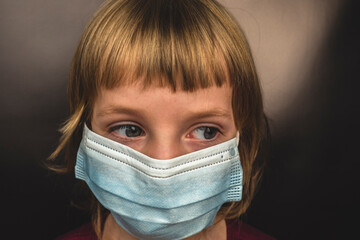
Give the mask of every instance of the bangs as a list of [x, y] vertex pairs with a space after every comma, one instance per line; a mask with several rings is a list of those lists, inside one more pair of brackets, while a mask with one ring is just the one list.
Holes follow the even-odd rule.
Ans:
[[[229, 48], [234, 46], [232, 38], [224, 28], [225, 27], [211, 9], [211, 5], [206, 5], [201, 1], [145, 0], [132, 0], [128, 1], [107, 1], [104, 7], [100, 9], [88, 28], [91, 29], [84, 38], [87, 42], [84, 51], [87, 58], [83, 58], [82, 70], [90, 72], [86, 81], [92, 91], [100, 87], [111, 88], [122, 85], [139, 83], [146, 87], [151, 86], [170, 87], [175, 91], [179, 89], [187, 91], [194, 91], [200, 88], [206, 88], [214, 85], [220, 86], [225, 82], [229, 81], [228, 76], [233, 76], [236, 54], [231, 54]], [[90, 81], [91, 76], [95, 77]]]

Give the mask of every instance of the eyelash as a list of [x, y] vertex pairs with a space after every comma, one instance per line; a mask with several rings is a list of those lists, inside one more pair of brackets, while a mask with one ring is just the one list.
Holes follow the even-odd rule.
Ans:
[[[218, 135], [218, 134], [222, 134], [220, 130], [218, 128], [211, 126], [200, 126], [195, 128], [186, 136], [195, 135], [196, 135], [195, 132], [198, 131], [205, 131], [202, 133], [203, 137], [194, 137], [197, 139], [207, 141], [211, 141], [216, 139]], [[213, 135], [212, 137], [208, 138], [206, 138], [205, 134], [208, 134]], [[209, 132], [210, 130], [210, 134]]]
[[[135, 139], [142, 136], [146, 135], [144, 130], [139, 126], [134, 124], [120, 124], [122, 125], [118, 125], [111, 127], [110, 126], [109, 132], [119, 138], [131, 140], [129, 139]], [[199, 126], [193, 129], [190, 133], [186, 135], [189, 138], [191, 138], [191, 135], [198, 135], [194, 133], [197, 131], [204, 131], [203, 136], [204, 137], [194, 137], [195, 139], [207, 141], [211, 141], [216, 139], [218, 135], [223, 133], [216, 127], [210, 126], [203, 125], [205, 126]], [[133, 131], [135, 132], [140, 130], [142, 132], [135, 134], [138, 136], [132, 136], [134, 137], [129, 136], [128, 132], [126, 131], [130, 130], [128, 131]], [[125, 134], [123, 135], [114, 132], [122, 129], [125, 130]], [[210, 138], [206, 138], [205, 133], [206, 135], [206, 131], [211, 135], [215, 135], [211, 137]], [[211, 131], [215, 131], [216, 132], [211, 132]], [[132, 128], [134, 129], [129, 129]]]
[[[145, 132], [142, 128], [134, 124], [120, 124], [122, 125], [117, 125], [109, 128], [111, 129], [108, 131], [117, 137], [124, 138], [124, 139], [129, 138], [136, 138], [142, 136]], [[130, 128], [137, 128], [134, 130], [135, 129], [131, 129], [130, 130], [136, 131], [140, 130], [141, 131], [139, 136], [129, 137], [131, 136], [123, 136], [119, 134], [113, 132], [120, 130], [125, 130], [126, 132]], [[127, 132], [124, 133], [127, 135]]]

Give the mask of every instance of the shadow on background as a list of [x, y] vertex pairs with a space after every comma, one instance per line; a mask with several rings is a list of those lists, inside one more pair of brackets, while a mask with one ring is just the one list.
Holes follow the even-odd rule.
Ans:
[[359, 97], [360, 83], [359, 79], [360, 71], [359, 53], [360, 55], [359, 6], [358, 1], [348, 1], [338, 16], [329, 38], [323, 43], [322, 50], [310, 72], [308, 85], [304, 87], [300, 98], [293, 106], [294, 110], [281, 125], [274, 129], [270, 158], [262, 187], [248, 215], [249, 222], [280, 239], [350, 239], [358, 235], [358, 228], [359, 178], [359, 144], [360, 102]]
[[[5, 222], [2, 226], [4, 236], [14, 236], [10, 239], [51, 239], [90, 220], [88, 215], [70, 206], [71, 186], [74, 181], [73, 176], [58, 176], [47, 171], [39, 166], [39, 161], [44, 159], [54, 150], [60, 135], [55, 131], [67, 117], [66, 82], [71, 57], [84, 26], [101, 1], [89, 1], [85, 7], [81, 0], [65, 1], [39, 1], [26, 2], [18, 1], [4, 2], [0, 4], [0, 29], [2, 33], [0, 41], [0, 103], [1, 115], [0, 119], [1, 187], [3, 191], [1, 201]], [[357, 176], [359, 171], [358, 140], [360, 119], [358, 94], [359, 90], [359, 4], [355, 1], [348, 1], [339, 15], [331, 35], [323, 45], [322, 53], [318, 58], [309, 76], [312, 80], [304, 88], [301, 98], [294, 106], [299, 111], [294, 111], [281, 126], [276, 125], [276, 119], [271, 120], [274, 126], [271, 152], [265, 177], [260, 190], [245, 220], [256, 227], [280, 239], [345, 239], [355, 235], [357, 227], [356, 214], [359, 192]], [[42, 6], [47, 8], [46, 13], [42, 10], [33, 6]], [[17, 18], [20, 14], [25, 18]]]
[[55, 148], [60, 136], [57, 130], [68, 114], [67, 101], [67, 81], [71, 60], [81, 33], [92, 15], [102, 1], [98, 0], [87, 0], [85, 5], [83, 0], [50, 1], [46, 0], [16, 1], [7, 0], [0, 3], [0, 106], [1, 111], [0, 124], [0, 142], [1, 164], [0, 181], [2, 193], [1, 200], [3, 219], [1, 227], [3, 234], [8, 239], [51, 239], [89, 220], [87, 215], [75, 209], [70, 207], [70, 186], [74, 180], [72, 176], [57, 176], [40, 167], [40, 162], [48, 157]]

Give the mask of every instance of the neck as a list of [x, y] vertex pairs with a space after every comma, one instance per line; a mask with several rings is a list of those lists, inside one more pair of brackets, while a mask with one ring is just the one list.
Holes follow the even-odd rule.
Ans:
[[[226, 240], [226, 225], [225, 220], [217, 216], [214, 221], [213, 225], [196, 234], [183, 240], [204, 240], [213, 239], [222, 240]], [[109, 214], [105, 222], [102, 238], [102, 240], [139, 240], [127, 232], [118, 225], [115, 220], [111, 214]]]

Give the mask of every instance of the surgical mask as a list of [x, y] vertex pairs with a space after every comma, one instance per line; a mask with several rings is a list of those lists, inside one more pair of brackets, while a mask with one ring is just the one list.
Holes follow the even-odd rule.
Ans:
[[100, 203], [110, 211], [118, 225], [134, 236], [140, 239], [146, 239], [169, 240], [182, 239], [195, 234], [212, 225], [218, 211], [225, 202], [240, 201], [242, 194], [242, 179], [243, 173], [238, 152], [236, 138], [214, 146], [177, 157], [172, 159], [164, 160], [153, 159], [139, 152], [119, 143], [103, 137], [89, 130], [85, 124], [82, 140], [78, 151], [75, 172], [76, 178], [84, 180]]

